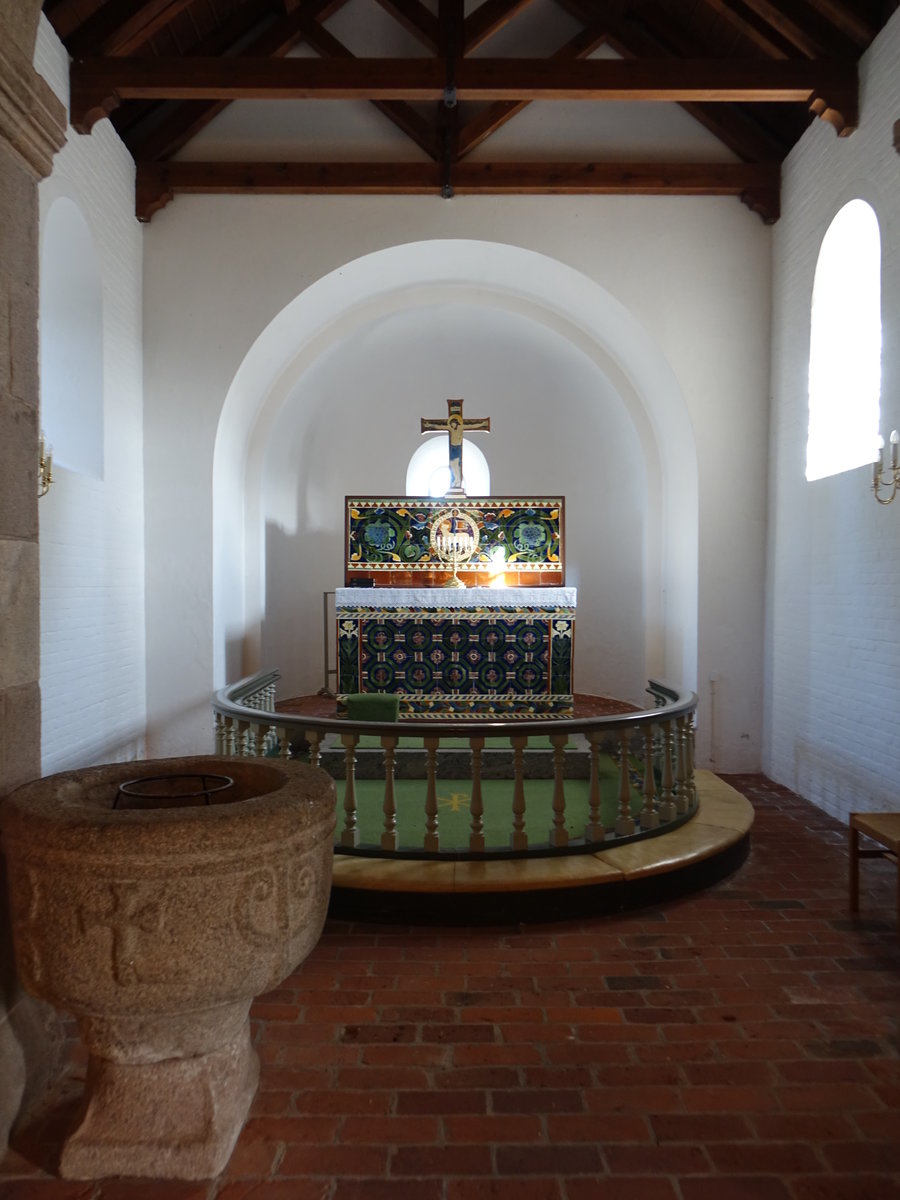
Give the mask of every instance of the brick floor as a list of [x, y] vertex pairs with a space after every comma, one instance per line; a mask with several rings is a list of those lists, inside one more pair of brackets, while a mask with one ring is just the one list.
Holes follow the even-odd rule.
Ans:
[[863, 863], [862, 916], [847, 915], [845, 829], [785, 789], [754, 776], [729, 778], [757, 808], [750, 856], [737, 875], [701, 893], [626, 915], [504, 927], [430, 928], [331, 922], [305, 965], [253, 1008], [254, 1033], [263, 1066], [260, 1091], [229, 1166], [221, 1178], [199, 1184], [128, 1180], [73, 1184], [53, 1177], [53, 1164], [81, 1081], [76, 1065], [47, 1118], [19, 1135], [0, 1169], [3, 1200], [589, 1200], [886, 1200], [900, 1197], [900, 943], [894, 921], [895, 867], [881, 861]]

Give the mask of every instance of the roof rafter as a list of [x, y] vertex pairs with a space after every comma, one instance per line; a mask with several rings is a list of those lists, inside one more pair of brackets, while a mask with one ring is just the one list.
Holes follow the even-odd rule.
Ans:
[[161, 29], [188, 7], [192, 0], [147, 0], [137, 5], [131, 0], [116, 0], [101, 8], [72, 34], [67, 48], [74, 58], [84, 54], [130, 55], [139, 49]]
[[770, 57], [787, 58], [797, 55], [797, 48], [790, 40], [776, 30], [743, 0], [706, 0], [707, 4], [718, 12], [743, 36]]
[[813, 7], [856, 43], [860, 49], [867, 47], [877, 34], [877, 27], [858, 11], [858, 5], [848, 3], [844, 0], [812, 0]]
[[486, 41], [495, 33], [504, 27], [525, 8], [532, 4], [534, 0], [482, 0], [481, 4], [465, 18], [464, 53], [468, 54]]
[[[231, 99], [211, 100], [181, 105], [143, 133], [137, 132], [128, 136], [127, 144], [136, 160], [164, 158], [175, 153], [229, 105]], [[243, 53], [277, 58], [284, 55], [305, 39], [303, 29], [306, 21], [313, 18], [323, 21], [342, 7], [348, 0], [313, 0], [300, 10], [296, 10], [241, 47]], [[205, 56], [198, 55], [186, 59], [188, 71], [194, 62], [203, 61]]]
[[[460, 132], [458, 151], [460, 157], [470, 153], [497, 130], [528, 106], [530, 101], [497, 102], [464, 124]], [[557, 51], [551, 58], [564, 62], [586, 57], [606, 41], [605, 31], [599, 26], [592, 26], [583, 30]]]
[[[371, 100], [372, 104], [434, 160], [438, 157], [439, 149], [434, 131], [425, 119], [407, 103], [397, 100]], [[312, 48], [325, 57], [355, 60], [353, 53], [317, 20], [307, 17], [302, 26], [305, 40]]]
[[[765, 161], [783, 156], [789, 146], [775, 137], [747, 110], [736, 105], [708, 104], [682, 101], [682, 108], [740, 157], [749, 161]], [[627, 58], [669, 54], [682, 58], [688, 58], [697, 53], [694, 44], [687, 39], [678, 24], [657, 22], [654, 34], [635, 21], [623, 18], [609, 24], [609, 40], [614, 49]], [[569, 11], [582, 9], [577, 0], [561, 0]]]
[[437, 54], [440, 49], [440, 34], [438, 18], [419, 0], [377, 0], [381, 7], [386, 11], [409, 33], [432, 53]]
[[747, 5], [800, 51], [811, 58], [819, 56], [842, 56], [853, 48], [847, 46], [845, 39], [835, 32], [834, 28], [821, 19], [816, 12], [810, 12], [808, 5], [803, 7], [795, 0], [749, 0], [743, 0]]
[[[229, 54], [248, 44], [252, 38], [260, 34], [260, 0], [244, 0], [240, 6], [232, 11], [227, 20], [218, 25], [191, 50], [191, 56], [208, 57]], [[113, 124], [125, 141], [130, 144], [130, 131], [154, 112], [158, 102], [148, 100], [141, 102], [136, 101], [117, 110], [112, 117]]]

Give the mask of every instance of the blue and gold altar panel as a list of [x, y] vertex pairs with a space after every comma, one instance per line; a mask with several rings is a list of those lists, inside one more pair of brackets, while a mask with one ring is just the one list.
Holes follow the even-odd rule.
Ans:
[[439, 607], [394, 606], [378, 607], [376, 591], [370, 604], [355, 606], [338, 605], [338, 700], [355, 693], [381, 692], [395, 694], [400, 700], [400, 716], [426, 718], [554, 715], [571, 717], [574, 622], [575, 606], [455, 605], [449, 600]]
[[[433, 518], [448, 507], [448, 498], [382, 497], [346, 497], [345, 582], [349, 585], [364, 579], [374, 581], [376, 586], [433, 586], [442, 584], [449, 576], [447, 563], [438, 558], [429, 540]], [[458, 576], [469, 585], [486, 583], [501, 573], [508, 581], [531, 585], [558, 585], [564, 583], [564, 499], [560, 497], [527, 498], [491, 497], [463, 497], [452, 502], [472, 516], [478, 529], [478, 548], [470, 561], [459, 566]]]

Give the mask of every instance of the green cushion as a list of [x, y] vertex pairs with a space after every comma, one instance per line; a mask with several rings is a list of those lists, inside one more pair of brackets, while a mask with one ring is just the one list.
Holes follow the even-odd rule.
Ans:
[[399, 713], [399, 698], [395, 695], [384, 693], [359, 693], [357, 694], [348, 694], [345, 701], [347, 717], [352, 720], [386, 722], [397, 721]]

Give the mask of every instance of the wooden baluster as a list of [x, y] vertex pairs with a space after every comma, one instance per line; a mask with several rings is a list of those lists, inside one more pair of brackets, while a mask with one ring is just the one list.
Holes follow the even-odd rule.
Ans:
[[590, 732], [588, 736], [590, 747], [589, 819], [585, 832], [585, 839], [590, 842], [601, 842], [606, 834], [600, 818], [600, 808], [601, 802], [599, 780], [600, 776], [599, 765], [599, 745], [600, 735], [596, 732]]
[[525, 828], [525, 813], [526, 809], [524, 785], [524, 751], [529, 740], [524, 736], [511, 736], [510, 741], [513, 748], [513, 765], [514, 769], [512, 815], [512, 824], [511, 847], [515, 850], [525, 850], [528, 846], [528, 838]]
[[228, 717], [226, 721], [225, 739], [226, 753], [228, 757], [237, 757], [236, 729], [236, 723], [235, 719]]
[[261, 726], [256, 722], [249, 722], [247, 732], [247, 748], [249, 756], [254, 757], [261, 757]]
[[629, 734], [627, 730], [623, 730], [620, 735], [620, 757], [619, 772], [618, 815], [615, 826], [616, 836], [627, 836], [635, 833], [635, 822], [631, 815], [631, 806]]
[[472, 785], [470, 813], [471, 817], [471, 828], [469, 842], [470, 852], [483, 852], [485, 848], [483, 813], [482, 781], [481, 777], [482, 767], [482, 754], [485, 741], [483, 737], [472, 736], [469, 740], [472, 758]]
[[675, 801], [673, 766], [673, 733], [671, 721], [664, 721], [662, 725], [663, 752], [662, 757], [662, 777], [661, 781], [662, 793], [659, 809], [659, 817], [662, 822], [670, 822], [675, 818], [677, 811]]
[[249, 722], [240, 719], [237, 723], [237, 739], [238, 755], [241, 757], [249, 757], [248, 744], [247, 736], [249, 727]]
[[688, 811], [689, 803], [687, 793], [686, 744], [686, 729], [685, 716], [676, 719], [676, 769], [675, 802], [677, 814], [683, 814]]
[[568, 735], [564, 733], [554, 733], [549, 736], [553, 747], [554, 786], [552, 807], [553, 811], [553, 823], [549, 833], [549, 839], [551, 846], [562, 847], [568, 845], [568, 832], [565, 825], [565, 813], [566, 805], [564, 781], [564, 761], [565, 747], [568, 741]]
[[311, 765], [315, 767], [319, 767], [321, 749], [322, 735], [319, 730], [304, 730], [304, 736], [309, 745], [309, 760]]
[[398, 740], [395, 735], [381, 735], [381, 744], [384, 749], [385, 759], [385, 778], [383, 808], [384, 818], [384, 827], [381, 836], [381, 847], [385, 850], [397, 850], [397, 833], [394, 767], [395, 752]]
[[226, 753], [226, 743], [224, 717], [221, 713], [215, 712], [214, 719], [215, 754], [223, 757]]
[[644, 765], [643, 792], [644, 802], [639, 814], [640, 825], [642, 830], [658, 828], [659, 822], [659, 815], [656, 808], [656, 791], [653, 766], [653, 728], [650, 724], [643, 727], [644, 745]]
[[426, 852], [438, 852], [440, 844], [439, 835], [436, 778], [437, 750], [440, 739], [436, 736], [425, 736], [423, 741], [426, 752], [426, 772], [427, 776], [425, 809], [426, 821], [423, 847]]
[[279, 758], [285, 761], [289, 760], [291, 756], [289, 732], [288, 727], [280, 726], [276, 728], [278, 742]]
[[358, 845], [357, 811], [355, 787], [355, 767], [356, 757], [355, 750], [360, 736], [355, 733], [341, 733], [341, 740], [345, 748], [345, 764], [344, 825], [340, 836], [341, 846], [354, 847]]

